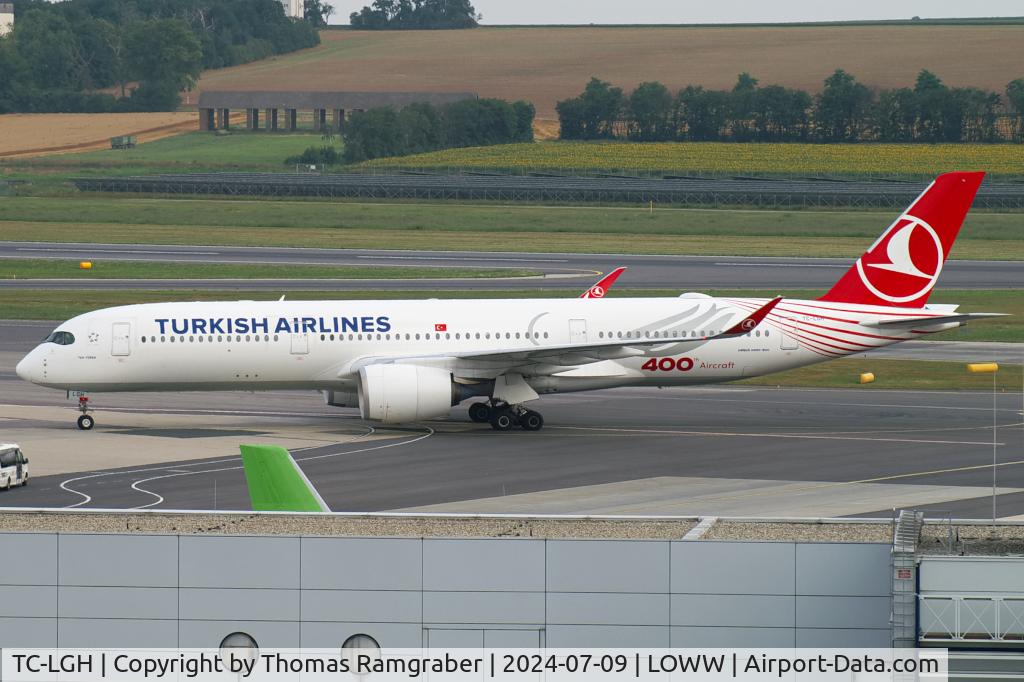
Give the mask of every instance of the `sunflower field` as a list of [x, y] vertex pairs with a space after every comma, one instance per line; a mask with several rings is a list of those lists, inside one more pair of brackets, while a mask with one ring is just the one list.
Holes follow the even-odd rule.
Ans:
[[877, 177], [918, 179], [953, 170], [983, 170], [993, 175], [1007, 177], [1024, 176], [1024, 146], [1005, 144], [840, 144], [669, 142], [662, 143], [549, 141], [444, 150], [416, 155], [375, 160], [356, 166], [362, 169], [481, 171], [521, 173], [544, 172], [571, 174], [616, 173], [650, 175], [688, 174], [714, 176], [743, 175], [793, 177]]

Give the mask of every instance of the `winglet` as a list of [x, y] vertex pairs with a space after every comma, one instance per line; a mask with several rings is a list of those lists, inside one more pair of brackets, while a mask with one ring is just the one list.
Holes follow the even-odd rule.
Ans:
[[725, 338], [741, 336], [754, 330], [784, 297], [777, 296], [729, 329], [716, 336], [715, 338]]
[[614, 283], [618, 278], [627, 268], [625, 267], [618, 267], [608, 274], [587, 290], [578, 297], [584, 299], [596, 299], [603, 298]]
[[240, 445], [241, 454], [253, 511], [329, 512], [330, 510], [322, 498], [285, 448], [272, 445]]

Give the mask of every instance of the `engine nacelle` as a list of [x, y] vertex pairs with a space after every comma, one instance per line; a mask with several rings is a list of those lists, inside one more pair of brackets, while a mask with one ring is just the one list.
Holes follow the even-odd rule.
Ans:
[[388, 423], [402, 423], [444, 416], [449, 413], [454, 403], [452, 375], [448, 370], [407, 364], [373, 364], [360, 369], [359, 404], [362, 418]]

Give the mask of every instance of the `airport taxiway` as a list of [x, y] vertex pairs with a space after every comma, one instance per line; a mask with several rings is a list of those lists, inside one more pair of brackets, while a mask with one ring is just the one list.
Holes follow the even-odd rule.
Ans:
[[[313, 265], [399, 267], [505, 268], [529, 269], [544, 273], [543, 277], [491, 279], [390, 279], [356, 280], [330, 279], [200, 279], [187, 281], [190, 289], [292, 290], [441, 289], [513, 289], [558, 288], [580, 290], [597, 275], [623, 265], [630, 269], [616, 284], [616, 288], [667, 288], [681, 291], [721, 288], [827, 288], [851, 265], [850, 259], [815, 258], [693, 256], [377, 250], [117, 244], [72, 244], [37, 242], [0, 242], [0, 258], [91, 260], [101, 266], [104, 261], [142, 261], [268, 265]], [[949, 260], [942, 269], [943, 288], [980, 289], [1018, 288], [1024, 277], [1024, 262]], [[0, 287], [64, 289], [162, 289], [182, 287], [182, 282], [166, 280], [75, 279], [0, 280]]]
[[[359, 419], [355, 411], [330, 408], [313, 392], [101, 394], [94, 396], [97, 426], [91, 433], [76, 430], [74, 405], [63, 393], [30, 385], [13, 376], [14, 363], [50, 323], [0, 323], [0, 440], [19, 442], [30, 458], [33, 477], [29, 487], [0, 492], [0, 506], [198, 509], [247, 509], [249, 504], [237, 448], [239, 442], [273, 442], [288, 447], [334, 511], [418, 510], [422, 511], [823, 517], [887, 515], [897, 506], [953, 511], [957, 516], [983, 518], [991, 513], [993, 396], [985, 392], [880, 391], [871, 389], [810, 390], [731, 386], [665, 390], [631, 389], [548, 396], [538, 403], [548, 422], [542, 433], [496, 433], [486, 425], [472, 424], [460, 408], [452, 417], [402, 428], [373, 426]], [[1024, 515], [1024, 434], [1020, 393], [997, 394], [998, 516]]]

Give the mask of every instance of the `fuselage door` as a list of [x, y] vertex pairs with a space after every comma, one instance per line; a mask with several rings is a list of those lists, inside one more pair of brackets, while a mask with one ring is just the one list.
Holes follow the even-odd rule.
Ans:
[[784, 331], [780, 330], [779, 334], [781, 341], [781, 350], [798, 350], [798, 345], [796, 337], [792, 336]]
[[571, 319], [569, 322], [569, 332], [570, 336], [569, 341], [570, 344], [583, 344], [587, 343], [587, 324], [586, 320], [580, 319]]
[[291, 354], [300, 355], [308, 354], [309, 348], [308, 333], [293, 333], [291, 336]]
[[127, 322], [119, 322], [113, 324], [112, 331], [112, 340], [111, 355], [116, 356], [129, 356], [131, 352], [130, 342], [131, 334], [131, 324]]

